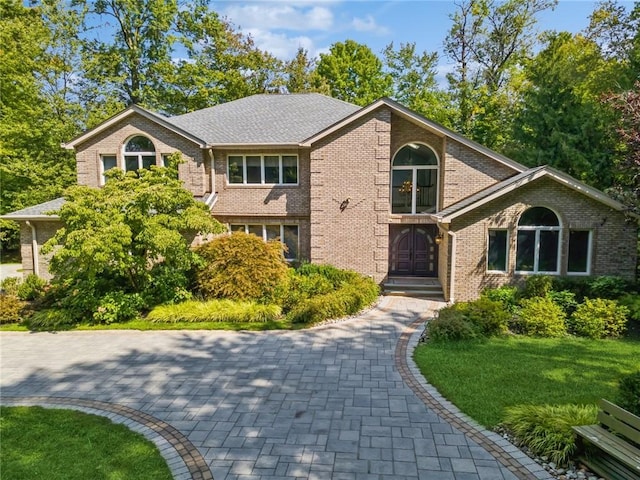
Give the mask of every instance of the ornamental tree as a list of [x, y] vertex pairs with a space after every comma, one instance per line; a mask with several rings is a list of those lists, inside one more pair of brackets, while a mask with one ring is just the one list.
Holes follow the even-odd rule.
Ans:
[[100, 306], [101, 299], [110, 294], [136, 295], [135, 304], [148, 306], [159, 303], [175, 301], [190, 295], [187, 291], [189, 272], [201, 259], [189, 246], [196, 235], [222, 232], [224, 228], [213, 218], [205, 205], [195, 200], [191, 192], [185, 189], [172, 168], [151, 167], [152, 169], [125, 173], [115, 169], [107, 172], [108, 180], [103, 188], [72, 186], [65, 191], [66, 202], [58, 213], [64, 226], [45, 245], [43, 252], [54, 252], [49, 268], [54, 276], [52, 283], [61, 301], [60, 306], [80, 315], [91, 314]]

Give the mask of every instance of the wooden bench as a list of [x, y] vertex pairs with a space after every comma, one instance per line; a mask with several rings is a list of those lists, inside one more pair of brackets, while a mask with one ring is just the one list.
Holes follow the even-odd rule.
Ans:
[[640, 480], [640, 418], [606, 400], [601, 400], [599, 404], [598, 425], [577, 426], [572, 428], [577, 435], [577, 444], [581, 454], [579, 458], [587, 467], [608, 480]]

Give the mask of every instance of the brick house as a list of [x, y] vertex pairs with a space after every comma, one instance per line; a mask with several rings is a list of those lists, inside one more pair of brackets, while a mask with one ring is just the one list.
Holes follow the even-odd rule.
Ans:
[[[636, 263], [637, 219], [630, 217], [622, 204], [565, 174], [547, 166], [527, 168], [425, 118], [385, 97], [363, 108], [318, 94], [292, 94], [288, 95], [257, 95], [175, 117], [165, 117], [134, 105], [63, 146], [76, 151], [78, 183], [98, 187], [104, 182], [104, 172], [112, 167], [130, 170], [163, 164], [166, 155], [180, 151], [186, 162], [179, 166], [179, 177], [190, 191], [209, 206], [212, 214], [232, 231], [241, 230], [268, 238], [280, 238], [288, 247], [287, 258], [353, 269], [391, 287], [407, 284], [435, 284], [448, 301], [474, 299], [482, 288], [516, 282], [531, 274], [570, 275], [615, 275], [634, 279]], [[3, 216], [21, 223], [22, 258], [25, 274], [33, 272], [47, 278], [47, 261], [38, 249], [57, 229], [56, 215], [51, 215], [63, 202], [59, 199]]]

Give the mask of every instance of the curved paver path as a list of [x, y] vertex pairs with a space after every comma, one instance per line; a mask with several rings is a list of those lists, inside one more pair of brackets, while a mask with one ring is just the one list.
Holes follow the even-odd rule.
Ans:
[[[2, 403], [61, 404], [108, 415], [146, 434], [159, 444], [177, 478], [212, 478], [216, 480], [247, 479], [392, 479], [492, 480], [546, 477], [536, 464], [497, 436], [488, 438], [444, 401], [423, 381], [409, 357], [419, 333], [420, 317], [439, 304], [425, 300], [385, 297], [379, 307], [356, 319], [303, 331], [262, 332], [174, 331], [153, 332], [119, 331], [0, 334], [0, 391]], [[202, 458], [211, 470], [203, 468]]]

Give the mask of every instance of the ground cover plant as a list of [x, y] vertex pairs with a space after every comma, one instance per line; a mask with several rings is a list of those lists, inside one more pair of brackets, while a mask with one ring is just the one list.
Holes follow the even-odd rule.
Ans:
[[[636, 332], [638, 319], [633, 308], [638, 297], [638, 285], [613, 277], [585, 278], [570, 280], [532, 275], [522, 287], [507, 286], [483, 291], [480, 300], [455, 304], [444, 308], [427, 325], [427, 342], [416, 349], [414, 357], [423, 374], [446, 397], [471, 417], [490, 428], [505, 428], [534, 453], [546, 456], [560, 464], [569, 461], [576, 448], [570, 426], [595, 422], [596, 403], [602, 398], [619, 402], [631, 410], [636, 407], [640, 390], [640, 339]], [[507, 325], [504, 329], [482, 330], [482, 324]], [[488, 317], [480, 320], [468, 314], [470, 309]], [[496, 303], [500, 306], [498, 315], [493, 308]]]
[[2, 454], [0, 458], [0, 469], [3, 478], [15, 480], [84, 480], [88, 478], [101, 478], [113, 480], [170, 480], [172, 475], [165, 461], [154, 444], [139, 434], [131, 431], [123, 425], [115, 424], [106, 418], [70, 410], [46, 409], [39, 407], [12, 407], [0, 406], [0, 436], [2, 440]]

